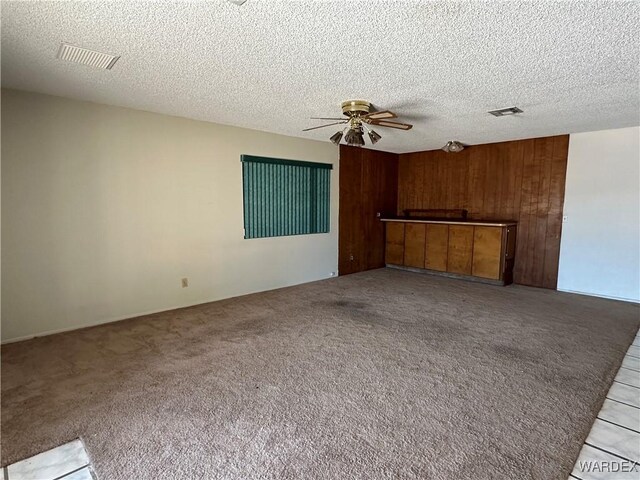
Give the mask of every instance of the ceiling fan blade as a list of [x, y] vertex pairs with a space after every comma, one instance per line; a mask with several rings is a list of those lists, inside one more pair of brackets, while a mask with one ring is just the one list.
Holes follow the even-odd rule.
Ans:
[[304, 129], [301, 131], [308, 131], [335, 125], [348, 123], [348, 120], [344, 120], [344, 121], [337, 122], [319, 126]]
[[377, 120], [393, 118], [397, 118], [397, 115], [390, 111], [386, 110], [384, 111], [373, 112], [366, 115], [364, 115], [364, 118], [371, 120]]
[[345, 118], [341, 118], [325, 117], [310, 117], [310, 119], [319, 120], [346, 120]]
[[368, 123], [372, 124], [370, 125], [375, 125], [385, 127], [400, 129], [405, 130], [409, 130], [411, 129], [413, 125], [404, 123], [394, 122], [383, 120], [374, 120]]

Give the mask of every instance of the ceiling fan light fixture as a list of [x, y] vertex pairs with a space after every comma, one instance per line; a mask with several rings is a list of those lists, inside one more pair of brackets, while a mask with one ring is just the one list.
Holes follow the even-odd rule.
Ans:
[[358, 127], [359, 128], [353, 128], [348, 131], [344, 138], [347, 145], [352, 146], [356, 146], [360, 147], [365, 145], [364, 136], [362, 128]]
[[372, 144], [374, 144], [378, 142], [382, 137], [378, 133], [373, 130], [369, 130], [368, 133], [368, 135], [370, 139]]
[[442, 150], [448, 153], [457, 153], [462, 151], [465, 147], [461, 142], [457, 141], [453, 140], [455, 141], [448, 141], [442, 148]]
[[350, 146], [356, 146], [360, 147], [365, 146], [364, 132], [367, 133], [372, 144], [376, 144], [382, 137], [382, 136], [368, 127], [371, 126], [408, 130], [412, 128], [412, 124], [388, 121], [389, 118], [397, 118], [396, 114], [388, 110], [370, 112], [372, 107], [370, 103], [363, 100], [350, 100], [342, 103], [342, 109], [343, 113], [346, 118], [326, 117], [310, 117], [314, 120], [335, 121], [331, 123], [315, 126], [301, 130], [305, 132], [337, 125], [343, 125], [344, 129], [340, 132], [335, 133], [330, 137], [330, 141], [337, 145], [344, 139], [345, 143]]
[[330, 137], [331, 142], [335, 144], [335, 145], [339, 145], [341, 140], [343, 136], [343, 132], [341, 131], [339, 131]]

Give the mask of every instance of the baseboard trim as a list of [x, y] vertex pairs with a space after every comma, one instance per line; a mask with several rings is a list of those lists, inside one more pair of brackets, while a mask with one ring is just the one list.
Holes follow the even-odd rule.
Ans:
[[213, 300], [178, 306], [159, 309], [132, 314], [128, 314], [124, 316], [114, 317], [102, 320], [98, 320], [94, 321], [62, 328], [14, 338], [2, 341], [0, 345], [8, 344], [61, 333], [88, 328], [111, 323], [132, 319], [143, 316], [172, 311], [213, 302], [221, 299]]
[[338, 277], [323, 277], [302, 282], [265, 289], [261, 289], [227, 297], [222, 297], [199, 301], [171, 307], [166, 307], [138, 313], [133, 313], [122, 316], [99, 320], [57, 329], [37, 333], [9, 339], [0, 341], [0, 345], [8, 344], [56, 334], [79, 330], [136, 318], [149, 315], [194, 307], [210, 303], [269, 291], [282, 289], [313, 282], [332, 279]]
[[[61, 333], [107, 324], [149, 315], [192, 307], [226, 299], [227, 298], [217, 298], [209, 300], [201, 301], [177, 306], [169, 307], [116, 317], [67, 327], [14, 338], [1, 341], [0, 345], [3, 345]], [[595, 297], [640, 304], [640, 300], [622, 297], [618, 297], [558, 288], [557, 290], [561, 292]], [[254, 292], [249, 292], [238, 296], [249, 295], [269, 290], [259, 290]], [[401, 268], [391, 265], [387, 265], [387, 267], [396, 268], [403, 270], [413, 270], [408, 268]], [[282, 288], [286, 288], [294, 285], [288, 285], [283, 287], [277, 287], [272, 290], [276, 290]], [[319, 280], [311, 280], [307, 282], [302, 283], [309, 283]], [[418, 273], [424, 273], [422, 270]]]
[[479, 283], [502, 286], [506, 286], [504, 281], [490, 279], [469, 275], [459, 274], [448, 272], [437, 271], [433, 270], [394, 264], [386, 264], [387, 269], [388, 268], [416, 273], [463, 280]]
[[557, 290], [561, 292], [568, 293], [576, 294], [594, 297], [614, 300], [627, 302], [632, 303], [640, 304], [640, 300], [623, 297], [610, 296], [606, 295], [598, 294], [590, 292], [586, 292], [564, 289], [558, 288]]

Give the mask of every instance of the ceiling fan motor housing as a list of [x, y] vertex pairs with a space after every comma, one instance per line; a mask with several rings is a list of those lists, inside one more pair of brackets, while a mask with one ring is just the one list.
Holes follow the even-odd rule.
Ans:
[[341, 103], [343, 114], [350, 117], [356, 114], [365, 115], [369, 113], [371, 106], [370, 102], [362, 100], [351, 100]]

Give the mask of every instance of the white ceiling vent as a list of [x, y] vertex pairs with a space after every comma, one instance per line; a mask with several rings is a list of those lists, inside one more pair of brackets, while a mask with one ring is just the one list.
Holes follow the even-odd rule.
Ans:
[[488, 113], [497, 117], [511, 115], [520, 114], [518, 113], [523, 113], [523, 110], [519, 109], [520, 108], [513, 106], [515, 107], [511, 107], [497, 110], [489, 111]]
[[68, 44], [62, 43], [57, 54], [57, 58], [93, 67], [110, 70], [120, 57]]

